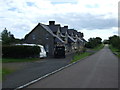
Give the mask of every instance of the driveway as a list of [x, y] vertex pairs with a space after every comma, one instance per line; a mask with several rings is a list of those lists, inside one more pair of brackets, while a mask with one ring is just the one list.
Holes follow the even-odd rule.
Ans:
[[83, 60], [82, 60], [75, 64], [61, 71], [46, 78], [41, 80], [40, 81], [29, 86], [26, 88], [118, 88], [118, 58], [109, 50], [108, 46], [105, 46], [103, 49], [87, 58]]
[[32, 62], [20, 63], [4, 64], [3, 63], [3, 67], [11, 67], [13, 70], [14, 68], [17, 69], [15, 68], [19, 69], [15, 72], [10, 74], [11, 75], [6, 76], [6, 78], [2, 83], [2, 87], [5, 88], [15, 88], [17, 87], [25, 84], [28, 83], [28, 82], [38, 78], [42, 76], [55, 70], [60, 68], [61, 67], [66, 65], [71, 61], [74, 54], [69, 54], [71, 55], [67, 55], [65, 59], [61, 58], [63, 59], [48, 58], [38, 61]]

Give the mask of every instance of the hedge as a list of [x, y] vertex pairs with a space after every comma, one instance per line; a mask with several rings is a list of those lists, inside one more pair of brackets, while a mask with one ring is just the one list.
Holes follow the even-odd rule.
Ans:
[[40, 47], [36, 46], [28, 46], [20, 45], [18, 46], [2, 46], [2, 57], [9, 58], [22, 58], [35, 57], [39, 57], [40, 49]]

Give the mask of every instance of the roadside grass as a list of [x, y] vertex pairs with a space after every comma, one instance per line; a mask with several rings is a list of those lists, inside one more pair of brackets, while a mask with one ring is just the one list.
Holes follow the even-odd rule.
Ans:
[[[95, 53], [93, 52], [85, 52], [81, 53], [78, 53], [74, 56], [72, 61], [70, 62], [72, 63], [82, 59]], [[101, 50], [104, 46], [104, 44], [100, 44], [102, 45], [99, 45], [96, 47], [90, 50], [94, 51], [98, 51]]]
[[2, 69], [0, 69], [0, 83], [2, 80]]
[[4, 81], [5, 77], [5, 76], [15, 71], [13, 70], [11, 70], [7, 68], [2, 68], [2, 70], [0, 70], [1, 75], [2, 75], [0, 79], [3, 78]]
[[120, 58], [120, 50], [119, 50], [111, 45], [109, 45], [110, 50], [114, 53], [116, 53], [114, 54]]
[[[0, 62], [4, 63], [8, 63], [21, 62], [32, 62], [40, 60], [40, 58], [28, 58], [22, 59], [8, 58], [2, 58], [1, 60], [0, 58]], [[0, 72], [0, 81], [5, 80], [5, 76], [10, 74], [11, 73], [16, 71], [16, 70], [9, 68], [5, 67], [1, 69]]]
[[40, 58], [29, 58], [21, 59], [9, 58], [2, 58], [2, 60], [0, 62], [2, 61], [2, 63], [6, 63], [19, 62], [30, 62], [40, 60]]
[[83, 58], [91, 55], [91, 53], [87, 52], [83, 52], [85, 53], [79, 53], [74, 56], [72, 61], [70, 62], [72, 63], [77, 61]]
[[98, 51], [104, 47], [104, 44], [101, 44], [99, 45], [92, 49], [92, 50], [97, 51]]
[[1, 63], [2, 59], [0, 57], [0, 82], [2, 82], [2, 61]]

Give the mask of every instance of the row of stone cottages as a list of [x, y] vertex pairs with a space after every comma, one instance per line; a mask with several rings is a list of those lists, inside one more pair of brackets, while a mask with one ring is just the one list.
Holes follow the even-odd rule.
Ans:
[[60, 24], [55, 24], [55, 21], [49, 21], [49, 25], [46, 25], [39, 23], [38, 24], [31, 32], [26, 35], [24, 39], [24, 43], [34, 44], [38, 44], [43, 45], [45, 49], [48, 54], [48, 56], [54, 56], [54, 50], [57, 45], [60, 45], [65, 46], [65, 50], [66, 54], [73, 52], [75, 52], [77, 50], [81, 50], [81, 48], [83, 48], [85, 44], [86, 41], [85, 40], [83, 37], [83, 33], [79, 32], [77, 32], [77, 30], [72, 29], [68, 29], [68, 26], [61, 27]]

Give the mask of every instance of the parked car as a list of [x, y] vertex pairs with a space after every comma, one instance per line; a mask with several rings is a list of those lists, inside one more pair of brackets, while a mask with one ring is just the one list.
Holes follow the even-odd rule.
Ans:
[[45, 52], [44, 46], [35, 44], [16, 44], [14, 45], [19, 45], [32, 46], [39, 46], [40, 48], [40, 52], [39, 56], [40, 58], [44, 58], [47, 57], [46, 50]]
[[63, 46], [57, 46], [55, 47], [54, 56], [56, 58], [65, 58], [65, 47]]

